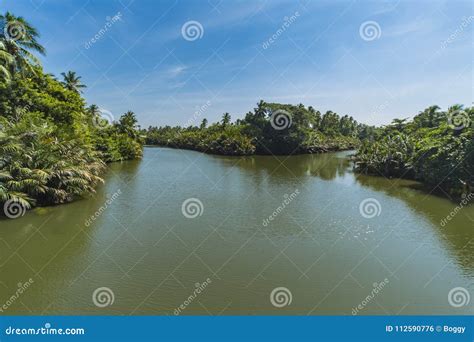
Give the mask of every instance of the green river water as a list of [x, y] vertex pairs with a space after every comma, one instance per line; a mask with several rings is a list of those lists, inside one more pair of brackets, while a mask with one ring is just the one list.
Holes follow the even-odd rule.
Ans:
[[[0, 307], [5, 315], [29, 314], [196, 315], [256, 315], [447, 314], [474, 314], [474, 256], [474, 205], [455, 210], [457, 203], [421, 190], [416, 182], [353, 174], [347, 152], [314, 155], [234, 157], [213, 156], [191, 151], [146, 147], [143, 160], [111, 164], [105, 182], [93, 197], [60, 206], [36, 209], [17, 219], [0, 219]], [[107, 287], [105, 299], [107, 305], [97, 305], [93, 299], [95, 290]], [[453, 218], [444, 225], [440, 222], [454, 210]], [[280, 295], [272, 298], [272, 291], [284, 287]]]

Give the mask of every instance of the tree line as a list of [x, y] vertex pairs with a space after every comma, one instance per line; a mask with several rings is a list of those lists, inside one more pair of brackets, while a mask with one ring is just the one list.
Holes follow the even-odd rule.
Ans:
[[323, 114], [312, 107], [306, 107], [302, 104], [296, 105], [273, 103], [268, 103], [261, 100], [253, 110], [247, 113], [243, 118], [232, 122], [230, 113], [224, 113], [221, 121], [209, 126], [206, 118], [202, 119], [200, 125], [189, 125], [188, 127], [172, 126], [155, 127], [151, 126], [142, 132], [146, 135], [146, 144], [191, 149], [209, 153], [231, 155], [274, 154], [288, 154], [311, 153], [352, 149], [357, 147], [362, 139], [366, 138], [373, 134], [375, 128], [359, 123], [353, 118], [347, 115], [341, 116], [329, 110]]

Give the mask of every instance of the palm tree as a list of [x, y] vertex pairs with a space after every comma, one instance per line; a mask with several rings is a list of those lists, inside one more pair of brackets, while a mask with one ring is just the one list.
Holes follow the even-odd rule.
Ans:
[[89, 113], [92, 118], [94, 118], [100, 115], [100, 110], [98, 106], [94, 104], [92, 104], [87, 108], [87, 112]]
[[[10, 12], [6, 12], [5, 15], [0, 15], [0, 41], [2, 44], [0, 50], [7, 52], [11, 57], [13, 61], [9, 66], [8, 70], [11, 75], [13, 75], [15, 71], [26, 72], [34, 72], [34, 66], [39, 66], [41, 61], [33, 54], [29, 51], [36, 51], [45, 56], [45, 49], [42, 45], [38, 43], [37, 39], [39, 35], [38, 31], [22, 17], [17, 17]], [[4, 59], [5, 58], [4, 54], [2, 54]]]
[[76, 72], [70, 71], [66, 72], [68, 73], [61, 73], [62, 77], [63, 75], [64, 81], [60, 83], [62, 83], [66, 89], [79, 93], [82, 93], [81, 88], [86, 88], [86, 86], [80, 82], [81, 76], [76, 76]]
[[201, 123], [200, 128], [201, 129], [205, 129], [207, 127], [208, 121], [206, 118], [204, 118]]
[[431, 128], [435, 127], [439, 125], [439, 122], [444, 120], [443, 115], [445, 115], [439, 112], [440, 107], [436, 105], [427, 108], [422, 112], [419, 113], [414, 119], [414, 120], [418, 127], [427, 127]]
[[224, 128], [230, 123], [231, 119], [231, 118], [230, 114], [226, 112], [226, 113], [223, 114], [222, 119], [222, 127]]
[[404, 127], [406, 126], [406, 121], [409, 119], [405, 118], [401, 119], [395, 118], [397, 119], [393, 119], [391, 125], [390, 123], [390, 127], [392, 127], [397, 130], [397, 131], [402, 132]]
[[14, 61], [13, 57], [6, 49], [5, 43], [2, 41], [0, 41], [0, 79], [6, 80], [10, 80], [11, 76], [10, 73], [11, 67]]
[[136, 127], [137, 129], [137, 121], [135, 113], [131, 111], [128, 111], [122, 115], [119, 119], [117, 126], [120, 133], [124, 133], [128, 134], [130, 138], [136, 138], [137, 136]]

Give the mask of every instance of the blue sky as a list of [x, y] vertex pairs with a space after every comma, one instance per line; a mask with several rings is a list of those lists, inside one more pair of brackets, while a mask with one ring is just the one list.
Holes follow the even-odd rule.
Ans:
[[[473, 42], [474, 14], [472, 1], [317, 1], [301, 0], [235, 1], [205, 0], [197, 1], [119, 0], [115, 1], [61, 0], [0, 0], [2, 12], [7, 10], [27, 18], [41, 32], [41, 41], [47, 50], [47, 57], [42, 59], [46, 71], [56, 74], [69, 70], [76, 71], [88, 87], [84, 93], [88, 103], [94, 103], [118, 116], [129, 109], [135, 112], [143, 128], [149, 125], [183, 125], [194, 118], [198, 121], [205, 117], [211, 122], [219, 119], [223, 112], [230, 112], [233, 119], [243, 117], [261, 98], [267, 101], [310, 105], [322, 111], [332, 110], [338, 113], [351, 115], [359, 121], [371, 124], [386, 124], [396, 117], [409, 117], [430, 105], [437, 104], [443, 108], [456, 103], [471, 105], [473, 97]], [[203, 27], [200, 35], [193, 41], [183, 38], [182, 26], [189, 21], [196, 21]], [[101, 34], [108, 21], [110, 27]], [[371, 35], [370, 26], [375, 29], [375, 35]], [[122, 18], [112, 22], [115, 15]], [[94, 35], [99, 39], [90, 43]]]

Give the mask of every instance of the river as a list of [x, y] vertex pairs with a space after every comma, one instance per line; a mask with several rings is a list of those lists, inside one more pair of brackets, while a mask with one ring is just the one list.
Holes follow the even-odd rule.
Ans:
[[[312, 155], [235, 157], [213, 156], [191, 151], [146, 147], [143, 160], [111, 164], [105, 182], [94, 196], [65, 205], [36, 209], [17, 219], [0, 220], [0, 304], [1, 314], [15, 314], [209, 315], [251, 315], [454, 314], [473, 314], [474, 274], [474, 205], [455, 210], [458, 204], [420, 189], [416, 182], [353, 174], [347, 152]], [[444, 225], [440, 222], [452, 212], [454, 217]]]

